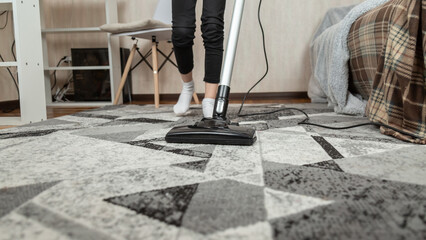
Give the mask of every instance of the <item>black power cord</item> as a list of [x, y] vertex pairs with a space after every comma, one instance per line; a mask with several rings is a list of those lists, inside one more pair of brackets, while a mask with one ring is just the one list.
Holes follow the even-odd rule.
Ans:
[[264, 74], [248, 91], [244, 96], [242, 103], [238, 112], [238, 115], [239, 117], [243, 107], [243, 106], [247, 97], [250, 93], [267, 75], [269, 71], [269, 63], [267, 55], [265, 39], [265, 35], [263, 27], [260, 16], [261, 5], [262, 5], [263, 0], [261, 0], [259, 1], [258, 10], [258, 21], [261, 31], [262, 35], [263, 49], [266, 66], [266, 70]]
[[[52, 84], [51, 90], [53, 90], [57, 83], [56, 70], [57, 72], [56, 68], [53, 72], [54, 82], [53, 86]], [[56, 66], [56, 67], [60, 67], [58, 66], [65, 60], [67, 56], [64, 56], [64, 57], [60, 59]]]
[[263, 115], [276, 113], [282, 111], [293, 110], [301, 112], [305, 115], [305, 119], [298, 123], [298, 125], [307, 125], [319, 127], [328, 129], [337, 130], [341, 130], [354, 128], [358, 127], [371, 125], [375, 126], [388, 128], [395, 131], [400, 133], [411, 137], [415, 139], [421, 139], [420, 137], [410, 133], [400, 130], [388, 125], [380, 123], [371, 122], [354, 125], [342, 127], [334, 127], [323, 125], [308, 122], [310, 119], [308, 114], [302, 110], [297, 108], [281, 108], [273, 111], [256, 113], [246, 114], [241, 114], [245, 101], [247, 97], [250, 93], [267, 75], [269, 71], [269, 65], [266, 48], [265, 39], [265, 35], [263, 27], [261, 20], [260, 13], [262, 2], [264, 0], [260, 0], [258, 7], [258, 20], [262, 35], [263, 48], [266, 65], [266, 70], [264, 74], [248, 91], [244, 96], [239, 110], [237, 114], [238, 117], [242, 117]]
[[17, 60], [16, 57], [14, 50], [15, 44], [16, 41], [14, 40], [12, 44], [11, 49], [12, 54], [15, 61]]
[[6, 14], [6, 21], [3, 27], [0, 27], [0, 30], [4, 30], [7, 26], [8, 25], [9, 11], [3, 11], [0, 15], [1, 16], [5, 14]]
[[[57, 102], [58, 100], [57, 98], [61, 95], [64, 90], [66, 91], [68, 87], [72, 82], [73, 84], [73, 80], [71, 79], [69, 79], [65, 85], [64, 83], [64, 86], [55, 94], [54, 98]], [[59, 100], [61, 100], [60, 98]]]
[[319, 127], [334, 130], [342, 130], [354, 128], [363, 126], [367, 126], [371, 125], [375, 126], [388, 128], [395, 131], [400, 133], [411, 137], [415, 139], [421, 139], [420, 137], [405, 131], [400, 130], [388, 125], [380, 123], [370, 122], [354, 125], [342, 127], [335, 127], [329, 126], [313, 123], [308, 122], [310, 119], [308, 114], [302, 110], [297, 108], [281, 108], [276, 110], [267, 112], [254, 113], [248, 114], [240, 114], [237, 116], [241, 117], [254, 116], [270, 114], [276, 113], [282, 111], [293, 110], [298, 111], [305, 115], [305, 119], [299, 122], [298, 121], [298, 125], [307, 125]]

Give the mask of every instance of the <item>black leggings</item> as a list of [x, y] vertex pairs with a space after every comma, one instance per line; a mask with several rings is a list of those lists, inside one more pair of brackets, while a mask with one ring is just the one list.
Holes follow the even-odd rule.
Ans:
[[[222, 64], [223, 52], [224, 30], [224, 15], [226, 0], [203, 0], [202, 24], [201, 27], [205, 51], [205, 74], [204, 81], [210, 83], [219, 83]], [[174, 47], [176, 59], [179, 67], [180, 74], [186, 74], [192, 71], [194, 64], [192, 47], [194, 43], [196, 25], [195, 8], [197, 0], [172, 0], [173, 24], [173, 30], [172, 39]]]

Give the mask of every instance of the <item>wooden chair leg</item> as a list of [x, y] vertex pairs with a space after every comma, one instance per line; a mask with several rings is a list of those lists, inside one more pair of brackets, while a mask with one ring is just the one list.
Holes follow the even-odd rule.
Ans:
[[196, 92], [193, 93], [193, 98], [196, 104], [200, 104], [200, 102]]
[[128, 74], [130, 70], [131, 66], [137, 46], [138, 45], [134, 44], [131, 51], [128, 59], [126, 65], [125, 69], [123, 73], [119, 87], [116, 92], [114, 102], [114, 103], [112, 104], [117, 105], [126, 81], [127, 79]]
[[158, 65], [158, 58], [157, 47], [157, 43], [158, 42], [154, 41], [152, 43], [152, 48], [153, 66], [154, 85], [154, 95], [155, 107], [158, 108], [159, 108], [159, 84]]

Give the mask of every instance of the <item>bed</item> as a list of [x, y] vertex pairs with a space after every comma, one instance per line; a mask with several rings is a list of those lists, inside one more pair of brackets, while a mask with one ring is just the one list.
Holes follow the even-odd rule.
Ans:
[[[311, 45], [311, 61], [313, 74], [309, 86], [309, 96], [314, 100], [324, 98], [331, 104], [335, 106], [335, 111], [346, 114], [363, 114], [368, 117], [370, 121], [386, 125], [399, 131], [393, 130], [387, 127], [381, 127], [381, 133], [415, 143], [426, 144], [426, 61], [425, 57], [426, 43], [426, 0], [368, 0], [347, 10], [347, 14], [342, 18], [317, 32]], [[332, 9], [327, 15], [335, 13], [337, 9]]]

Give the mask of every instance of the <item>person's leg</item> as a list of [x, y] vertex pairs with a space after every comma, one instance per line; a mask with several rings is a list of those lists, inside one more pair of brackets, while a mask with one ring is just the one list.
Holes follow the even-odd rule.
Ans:
[[202, 26], [201, 27], [205, 50], [205, 75], [204, 79], [205, 83], [205, 96], [202, 104], [204, 117], [212, 117], [215, 99], [220, 78], [223, 56], [224, 28], [224, 16], [226, 0], [204, 0], [203, 3]]
[[172, 40], [176, 59], [183, 83], [182, 90], [178, 101], [174, 107], [174, 112], [179, 115], [183, 114], [188, 111], [194, 90], [194, 83], [192, 78], [193, 60], [193, 40], [195, 37], [195, 27], [196, 29], [195, 12], [196, 0], [173, 0], [172, 3], [173, 28], [172, 35]]

